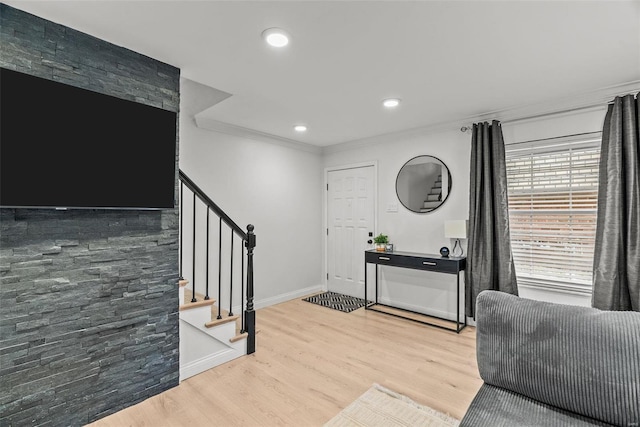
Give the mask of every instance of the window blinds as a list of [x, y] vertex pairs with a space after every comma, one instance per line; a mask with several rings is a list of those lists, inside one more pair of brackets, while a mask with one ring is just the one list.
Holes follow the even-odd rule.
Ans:
[[519, 283], [584, 293], [589, 293], [591, 288], [597, 205], [599, 156], [601, 139], [600, 133], [574, 136], [506, 145], [506, 159], [511, 240], [516, 272]]

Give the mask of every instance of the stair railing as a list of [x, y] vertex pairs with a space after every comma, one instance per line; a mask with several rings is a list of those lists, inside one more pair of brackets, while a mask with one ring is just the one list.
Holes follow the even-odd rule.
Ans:
[[[192, 244], [192, 276], [191, 280], [192, 292], [191, 302], [197, 302], [196, 291], [196, 253], [197, 249], [196, 241], [199, 236], [197, 218], [198, 206], [197, 201], [206, 207], [206, 220], [205, 233], [206, 237], [205, 264], [205, 276], [204, 299], [209, 301], [209, 268], [210, 260], [209, 256], [210, 246], [209, 238], [210, 234], [210, 212], [218, 216], [218, 284], [217, 291], [218, 299], [217, 304], [218, 310], [217, 319], [222, 319], [222, 300], [223, 288], [222, 265], [223, 241], [223, 222], [230, 232], [229, 256], [230, 260], [228, 287], [224, 289], [229, 291], [229, 307], [228, 316], [233, 316], [233, 302], [234, 240], [236, 235], [241, 239], [246, 250], [246, 278], [245, 274], [245, 256], [241, 253], [240, 290], [240, 303], [241, 333], [247, 333], [247, 354], [255, 353], [255, 326], [253, 260], [256, 238], [253, 225], [249, 224], [246, 232], [238, 225], [180, 169], [179, 174], [180, 186], [180, 279], [183, 279], [183, 240], [185, 235], [183, 206], [186, 202], [184, 191], [185, 187], [189, 189], [192, 194], [192, 228], [191, 232]], [[246, 309], [244, 304], [245, 298], [246, 291]]]

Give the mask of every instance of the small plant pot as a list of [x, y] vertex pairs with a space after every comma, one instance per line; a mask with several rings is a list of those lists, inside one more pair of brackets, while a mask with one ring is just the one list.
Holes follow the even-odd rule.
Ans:
[[382, 243], [377, 243], [375, 246], [376, 251], [384, 252], [386, 249], [386, 244]]

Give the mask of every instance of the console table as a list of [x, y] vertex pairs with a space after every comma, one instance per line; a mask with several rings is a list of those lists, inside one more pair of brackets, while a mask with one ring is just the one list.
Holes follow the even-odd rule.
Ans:
[[[466, 315], [464, 317], [464, 322], [460, 322], [461, 305], [460, 296], [460, 286], [459, 273], [465, 270], [466, 264], [466, 257], [443, 257], [435, 255], [407, 252], [384, 252], [368, 249], [365, 253], [365, 273], [364, 277], [365, 299], [365, 309], [405, 318], [410, 320], [453, 331], [458, 333], [467, 326]], [[453, 274], [456, 274], [456, 293], [457, 309], [455, 322], [448, 319], [416, 312], [398, 307], [383, 304], [378, 302], [378, 265]], [[414, 313], [455, 323], [455, 327], [449, 327], [410, 317], [377, 309], [376, 306], [383, 306], [392, 308], [401, 312]], [[369, 302], [367, 295], [367, 264], [375, 264], [375, 302]], [[464, 315], [464, 300], [462, 310]]]

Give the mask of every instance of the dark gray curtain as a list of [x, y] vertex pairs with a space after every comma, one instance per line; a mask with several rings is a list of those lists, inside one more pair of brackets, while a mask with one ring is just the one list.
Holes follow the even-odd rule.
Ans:
[[469, 235], [467, 254], [467, 264], [465, 272], [466, 292], [466, 315], [475, 317], [476, 296], [482, 291], [489, 289], [518, 295], [516, 278], [510, 239], [505, 156], [505, 150], [502, 131], [500, 123], [494, 120], [491, 124], [486, 122], [473, 125], [470, 178]]
[[599, 172], [599, 184], [597, 222], [594, 261], [592, 306], [603, 310], [627, 310], [640, 311], [640, 162], [639, 131], [640, 114], [637, 101], [632, 94], [621, 97], [616, 97], [609, 107], [604, 121]]

